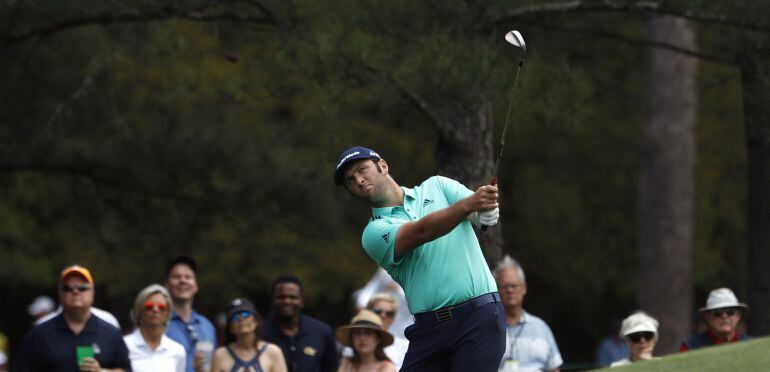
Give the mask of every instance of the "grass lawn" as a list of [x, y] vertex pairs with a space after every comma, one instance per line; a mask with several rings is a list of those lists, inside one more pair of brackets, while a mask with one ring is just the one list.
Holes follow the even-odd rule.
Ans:
[[612, 368], [611, 372], [654, 371], [695, 371], [699, 372], [718, 371], [770, 371], [770, 337], [759, 338], [759, 339], [722, 346], [706, 348], [683, 353], [669, 355], [657, 360], [641, 362], [622, 367]]

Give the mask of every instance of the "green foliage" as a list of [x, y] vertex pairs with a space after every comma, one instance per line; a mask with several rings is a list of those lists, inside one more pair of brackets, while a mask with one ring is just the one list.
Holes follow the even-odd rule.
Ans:
[[[335, 0], [331, 2], [266, 2], [279, 23], [273, 26], [228, 20], [197, 22], [178, 17], [78, 27], [0, 47], [0, 170], [0, 280], [16, 291], [9, 302], [21, 304], [51, 289], [60, 268], [75, 261], [93, 269], [98, 288], [97, 305], [114, 309], [122, 319], [138, 289], [161, 280], [164, 263], [179, 252], [191, 253], [202, 263], [197, 307], [211, 316], [233, 297], [247, 294], [265, 311], [269, 284], [278, 274], [293, 273], [306, 281], [309, 311], [337, 326], [349, 318], [349, 294], [368, 279], [375, 267], [360, 248], [360, 235], [369, 211], [332, 182], [332, 170], [341, 149], [357, 143], [374, 147], [388, 160], [395, 178], [403, 185], [414, 185], [434, 173], [435, 122], [407, 97], [412, 92], [449, 115], [481, 95], [490, 99], [500, 132], [520, 51], [507, 45], [501, 36], [512, 26], [522, 31], [529, 47], [511, 113], [508, 142], [500, 173], [506, 252], [523, 262], [530, 285], [525, 307], [550, 323], [567, 360], [589, 360], [607, 319], [636, 309], [636, 202], [640, 131], [644, 113], [643, 48], [621, 37], [643, 37], [637, 15], [599, 14], [536, 17], [506, 26], [484, 24], [492, 11], [536, 4], [540, 2], [485, 3]], [[695, 276], [698, 293], [724, 284], [744, 288], [745, 172], [737, 70], [704, 62], [701, 69]], [[1, 36], [16, 35], [70, 19], [99, 14], [154, 13], [166, 5], [174, 9], [195, 9], [210, 3], [201, 1], [149, 2], [33, 2], [17, 1], [0, 7]], [[730, 41], [750, 42], [735, 31], [700, 27], [704, 52], [729, 52]], [[260, 14], [249, 2], [235, 1], [208, 8], [205, 14]], [[706, 12], [737, 11], [731, 2], [677, 2]], [[588, 36], [572, 29], [617, 32], [621, 39]], [[18, 321], [20, 305], [12, 309]]]
[[694, 271], [698, 298], [705, 298], [710, 290], [719, 286], [728, 286], [741, 293], [745, 293], [747, 271], [733, 269], [745, 265], [747, 257], [745, 234], [747, 177], [745, 149], [743, 145], [744, 133], [742, 122], [739, 72], [735, 69], [703, 62], [701, 66], [701, 94], [702, 118], [699, 123], [698, 150], [698, 197], [696, 203], [696, 215], [700, 217], [696, 230], [694, 266], [701, 269]]

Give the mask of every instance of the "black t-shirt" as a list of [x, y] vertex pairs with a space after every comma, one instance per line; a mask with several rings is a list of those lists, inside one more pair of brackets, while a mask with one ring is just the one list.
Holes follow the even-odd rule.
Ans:
[[42, 371], [60, 372], [75, 372], [79, 370], [77, 363], [77, 346], [92, 347], [94, 357], [102, 368], [121, 368], [127, 371], [131, 371], [131, 366], [127, 348], [120, 332], [117, 328], [93, 315], [88, 320], [84, 328], [79, 334], [75, 334], [69, 327], [64, 319], [63, 313], [35, 327], [28, 333], [23, 342], [20, 350], [12, 365], [12, 372]]

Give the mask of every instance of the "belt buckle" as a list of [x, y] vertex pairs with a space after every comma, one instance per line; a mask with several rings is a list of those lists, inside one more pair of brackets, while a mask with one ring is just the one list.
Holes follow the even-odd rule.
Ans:
[[437, 317], [438, 322], [441, 322], [453, 319], [453, 317], [450, 306], [446, 308], [435, 311], [436, 319]]

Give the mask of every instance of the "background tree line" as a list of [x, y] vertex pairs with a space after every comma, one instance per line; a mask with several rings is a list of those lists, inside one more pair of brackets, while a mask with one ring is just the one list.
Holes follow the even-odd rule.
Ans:
[[[151, 281], [159, 281], [165, 261], [183, 251], [201, 260], [199, 307], [211, 316], [233, 297], [247, 294], [266, 312], [268, 283], [277, 275], [292, 272], [307, 282], [309, 311], [336, 326], [347, 321], [351, 308], [349, 294], [368, 279], [375, 267], [360, 249], [360, 234], [369, 212], [332, 183], [332, 169], [340, 150], [355, 143], [374, 147], [388, 160], [399, 183], [410, 186], [435, 173], [457, 178], [473, 188], [488, 182], [519, 53], [501, 38], [512, 27], [522, 31], [529, 46], [516, 97], [501, 168], [502, 224], [481, 236], [490, 263], [507, 252], [524, 264], [530, 288], [525, 307], [551, 323], [566, 361], [589, 361], [609, 318], [644, 308], [663, 320], [662, 346], [669, 351], [689, 329], [692, 314], [712, 287], [730, 286], [755, 309], [768, 309], [770, 280], [766, 274], [770, 236], [770, 137], [768, 103], [768, 5], [761, 1], [685, 1], [469, 2], [206, 0], [162, 2], [146, 1], [11, 1], [0, 4], [0, 175], [0, 274], [7, 300], [0, 326], [15, 341], [28, 329], [22, 309], [38, 293], [52, 294], [57, 272], [75, 261], [91, 267], [97, 279], [97, 306], [113, 309], [126, 325], [128, 307], [136, 291]], [[751, 312], [750, 333], [767, 335], [770, 319], [762, 310]]]

